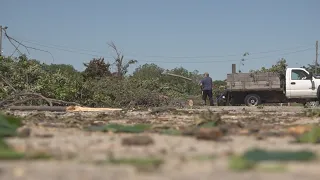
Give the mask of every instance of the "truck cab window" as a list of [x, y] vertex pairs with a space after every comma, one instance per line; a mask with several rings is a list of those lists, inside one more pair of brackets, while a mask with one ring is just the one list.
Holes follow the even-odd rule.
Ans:
[[306, 79], [308, 75], [305, 71], [301, 70], [292, 70], [291, 77], [292, 80], [306, 80]]

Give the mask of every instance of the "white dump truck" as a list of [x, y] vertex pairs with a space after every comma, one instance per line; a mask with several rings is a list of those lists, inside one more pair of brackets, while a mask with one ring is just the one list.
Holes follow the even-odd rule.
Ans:
[[320, 79], [318, 79], [310, 72], [303, 68], [287, 68], [285, 75], [276, 73], [269, 72], [249, 73], [235, 73], [235, 66], [233, 63], [232, 71], [233, 73], [227, 75], [227, 86], [225, 92], [223, 92], [224, 102], [229, 105], [239, 105], [244, 104], [248, 106], [256, 106], [260, 104], [267, 103], [282, 103], [295, 102], [304, 104], [310, 102], [318, 101], [320, 97], [319, 87], [320, 85]]

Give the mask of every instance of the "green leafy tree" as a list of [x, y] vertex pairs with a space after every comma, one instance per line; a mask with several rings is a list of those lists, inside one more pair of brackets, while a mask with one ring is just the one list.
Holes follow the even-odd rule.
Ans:
[[158, 78], [158, 79], [161, 78], [162, 74], [165, 71], [163, 70], [165, 69], [161, 68], [155, 64], [145, 64], [141, 66], [137, 67], [133, 73], [133, 77], [138, 79], [145, 80], [155, 79]]
[[259, 70], [251, 70], [249, 71], [253, 73], [262, 72], [272, 72], [277, 73], [283, 75], [285, 75], [286, 69], [288, 65], [286, 61], [286, 59], [282, 58], [274, 65], [271, 66], [273, 67], [267, 68], [263, 67]]
[[308, 71], [318, 75], [319, 73], [319, 68], [320, 70], [319, 65], [320, 64], [315, 65], [309, 64], [306, 66], [302, 66], [302, 68], [304, 68]]
[[108, 62], [106, 63], [103, 58], [95, 59], [95, 58], [88, 63], [84, 63], [84, 65], [86, 68], [83, 73], [85, 79], [102, 78], [102, 77], [111, 76], [110, 68], [110, 64]]
[[[139, 67], [135, 70], [132, 76], [125, 76], [128, 68], [131, 63], [124, 63], [123, 58], [119, 62], [120, 67], [115, 73], [120, 73], [122, 79], [114, 78], [110, 69], [111, 64], [104, 62], [104, 58], [94, 59], [88, 63], [84, 64], [86, 68], [84, 71], [80, 72], [74, 69], [71, 65], [59, 64], [45, 64], [33, 59], [29, 59], [24, 55], [17, 57], [0, 57], [0, 98], [4, 99], [13, 94], [24, 92], [30, 92], [39, 93], [46, 97], [59, 100], [79, 103], [84, 106], [99, 107], [124, 107], [132, 105], [145, 106], [159, 106], [169, 100], [201, 95], [201, 92], [198, 83], [202, 76], [198, 71], [188, 71], [182, 67], [166, 70], [167, 72], [185, 77], [192, 80], [187, 80], [182, 78], [166, 75], [164, 69], [154, 64], [146, 64]], [[36, 99], [27, 104], [39, 105], [43, 102]]]

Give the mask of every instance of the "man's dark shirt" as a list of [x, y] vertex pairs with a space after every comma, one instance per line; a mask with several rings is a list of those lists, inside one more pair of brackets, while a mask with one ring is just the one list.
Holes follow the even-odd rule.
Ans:
[[205, 77], [205, 78], [201, 80], [202, 88], [202, 90], [212, 90], [212, 78], [210, 77]]

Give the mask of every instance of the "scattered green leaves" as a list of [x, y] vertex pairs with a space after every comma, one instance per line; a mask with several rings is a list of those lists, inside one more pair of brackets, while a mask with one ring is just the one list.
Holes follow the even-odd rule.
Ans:
[[113, 124], [107, 124], [109, 125], [101, 126], [92, 126], [87, 128], [87, 130], [92, 131], [96, 131], [107, 132], [112, 131], [110, 132], [121, 133], [141, 133], [145, 131], [150, 129], [151, 127], [151, 125], [147, 124], [139, 124], [131, 125]]
[[245, 159], [256, 162], [267, 161], [308, 161], [313, 160], [316, 158], [316, 154], [310, 151], [269, 151], [258, 149], [253, 149], [248, 151], [242, 156], [245, 158]]
[[320, 127], [316, 126], [314, 127], [312, 127], [312, 129], [310, 131], [306, 132], [301, 135], [297, 137], [297, 142], [302, 143], [319, 143], [320, 141]]
[[51, 159], [54, 157], [48, 153], [42, 152], [35, 152], [37, 153], [33, 153], [26, 155], [26, 159], [34, 160]]
[[3, 138], [0, 138], [0, 160], [12, 160], [24, 158], [24, 154], [22, 153], [15, 152], [4, 140]]
[[309, 117], [320, 117], [320, 110], [318, 109], [308, 109], [304, 111], [303, 115]]
[[211, 155], [199, 155], [191, 157], [191, 159], [201, 161], [213, 160], [214, 159], [218, 157], [215, 155], [209, 154]]
[[8, 116], [6, 115], [0, 114], [0, 138], [14, 136], [18, 133], [16, 133], [17, 128], [21, 126], [22, 124], [20, 119], [12, 116]]
[[280, 162], [297, 161], [304, 162], [314, 160], [317, 158], [316, 154], [310, 151], [267, 151], [259, 149], [252, 149], [239, 156], [233, 156], [230, 158], [229, 165], [230, 169], [237, 171], [242, 171], [254, 169], [260, 163], [270, 161]]
[[162, 129], [164, 130], [160, 131], [161, 134], [170, 135], [182, 135], [182, 132], [178, 130], [174, 129]]
[[[134, 167], [138, 169], [137, 170], [145, 172], [148, 172], [153, 171], [159, 168], [164, 162], [164, 160], [157, 158], [151, 158], [148, 157], [144, 158], [111, 158], [111, 159], [106, 161], [103, 163], [119, 165], [123, 164], [135, 166]], [[98, 163], [101, 164], [101, 163], [102, 162]]]
[[22, 153], [16, 152], [10, 149], [0, 149], [0, 160], [14, 160], [21, 159], [25, 157], [24, 153]]
[[237, 156], [232, 156], [229, 161], [229, 168], [235, 171], [244, 171], [252, 169], [255, 167], [255, 163], [244, 158], [245, 157]]
[[285, 164], [273, 163], [261, 163], [257, 165], [256, 168], [258, 171], [269, 172], [284, 172], [288, 169], [287, 168]]
[[214, 127], [220, 124], [221, 124], [222, 120], [220, 115], [219, 113], [215, 113], [208, 109], [207, 111], [200, 113], [196, 121], [195, 125], [199, 127]]

